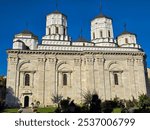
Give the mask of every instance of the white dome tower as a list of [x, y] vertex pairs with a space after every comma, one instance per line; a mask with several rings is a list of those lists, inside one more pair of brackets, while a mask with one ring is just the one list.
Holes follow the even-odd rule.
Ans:
[[126, 31], [126, 28], [125, 30], [120, 36], [119, 35], [117, 39], [118, 45], [118, 46], [123, 47], [137, 48], [140, 49], [141, 47], [141, 46], [137, 44], [136, 34], [131, 33]]
[[114, 39], [113, 28], [112, 23], [112, 19], [102, 14], [100, 14], [100, 15], [95, 18], [95, 19], [91, 21], [91, 41], [95, 43], [96, 46], [108, 46], [113, 47], [115, 46]]
[[14, 36], [16, 37], [13, 39], [13, 49], [26, 50], [36, 50], [38, 45], [38, 37], [31, 32], [27, 30], [24, 31]]
[[58, 11], [54, 11], [54, 12], [48, 15], [47, 14], [46, 23], [46, 36], [43, 37], [43, 39], [57, 40], [66, 41], [70, 41], [71, 39], [67, 34], [67, 17], [63, 14]]
[[91, 41], [95, 43], [95, 46], [111, 47], [115, 47], [116, 45], [115, 43], [113, 31], [112, 20], [111, 18], [106, 16], [102, 14], [102, 0], [100, 0], [100, 15], [95, 18], [95, 19], [91, 21]]

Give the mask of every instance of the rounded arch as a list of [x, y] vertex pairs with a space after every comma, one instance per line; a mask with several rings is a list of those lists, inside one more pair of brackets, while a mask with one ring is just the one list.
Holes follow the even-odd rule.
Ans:
[[31, 62], [28, 60], [24, 60], [26, 61], [22, 61], [21, 64], [20, 62], [17, 68], [17, 70], [21, 70], [20, 69], [24, 64], [29, 63]]
[[123, 70], [123, 67], [121, 63], [117, 61], [112, 61], [107, 65], [107, 69], [110, 70]]
[[66, 64], [66, 62], [65, 61], [61, 61], [63, 62], [59, 62], [56, 66], [57, 71], [58, 69], [62, 64]]
[[73, 71], [73, 67], [70, 65], [66, 63], [64, 64], [58, 65], [60, 66], [56, 69], [59, 71]]

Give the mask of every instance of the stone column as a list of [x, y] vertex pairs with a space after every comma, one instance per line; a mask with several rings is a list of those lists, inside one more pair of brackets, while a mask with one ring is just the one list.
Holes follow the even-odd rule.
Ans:
[[37, 95], [37, 99], [35, 100], [40, 101], [41, 106], [44, 106], [45, 104], [45, 61], [46, 61], [44, 57], [42, 58], [38, 58], [38, 89], [37, 87], [38, 90]]
[[128, 79], [129, 85], [125, 87], [127, 87], [129, 91], [126, 91], [127, 94], [128, 92], [128, 96], [131, 100], [133, 95], [134, 98], [137, 98], [137, 95], [136, 90], [137, 92], [136, 88], [135, 79], [134, 64], [134, 59], [130, 58], [131, 59], [127, 59], [127, 64], [128, 68], [127, 66], [128, 72]]
[[110, 78], [110, 74], [109, 70], [105, 70], [104, 75], [105, 73], [105, 85], [106, 87], [105, 88], [106, 100], [110, 100], [112, 98], [111, 93], [111, 89]]
[[8, 61], [7, 76], [7, 84], [6, 84], [8, 92], [6, 96], [6, 104], [9, 106], [13, 106], [17, 105], [17, 97], [18, 99], [17, 94], [18, 91], [17, 80], [18, 82], [17, 77], [17, 67], [19, 60], [20, 59], [18, 59], [16, 54], [13, 55], [13, 54], [8, 53]]
[[142, 94], [147, 94], [146, 79], [145, 70], [144, 65], [143, 61], [144, 62], [142, 57], [137, 59], [136, 58], [135, 64], [136, 68], [136, 72], [137, 72], [135, 76], [136, 76], [137, 90], [137, 95], [140, 96]]
[[71, 82], [73, 82], [73, 87], [75, 88], [72, 88], [73, 93], [72, 91], [73, 98], [77, 100], [78, 103], [81, 103], [82, 99], [82, 95], [83, 97], [82, 92], [83, 92], [82, 87], [81, 78], [82, 80], [81, 75], [81, 61], [80, 57], [75, 59], [74, 60], [74, 66], [73, 79], [75, 79]]
[[57, 74], [56, 69], [56, 58], [52, 56], [47, 56], [46, 68], [45, 75], [46, 79], [45, 82], [46, 87], [45, 90], [45, 100], [46, 104], [52, 105], [53, 103], [51, 99], [54, 94], [56, 97], [57, 92], [57, 88], [58, 86], [56, 85], [60, 83], [57, 83], [57, 79], [59, 79], [59, 77], [56, 77], [56, 72]]
[[88, 90], [91, 90], [89, 91], [94, 92], [95, 91], [95, 87], [94, 76], [94, 58], [90, 56], [86, 57], [86, 62], [87, 62], [86, 66], [87, 74], [87, 84]]
[[97, 58], [97, 61], [99, 73], [99, 79], [96, 78], [98, 77], [95, 77], [97, 81], [98, 79], [100, 83], [99, 84], [99, 88], [98, 86], [99, 91], [99, 95], [102, 99], [106, 99], [105, 85], [105, 80], [104, 69], [104, 65], [105, 59], [103, 58]]

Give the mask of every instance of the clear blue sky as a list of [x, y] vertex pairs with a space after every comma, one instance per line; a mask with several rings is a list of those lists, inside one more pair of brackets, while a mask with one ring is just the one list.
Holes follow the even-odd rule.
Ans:
[[[55, 0], [0, 0], [0, 75], [6, 75], [7, 71], [7, 55], [6, 50], [12, 48], [12, 42], [14, 35], [26, 29], [27, 29], [26, 23], [28, 23], [28, 29], [38, 36], [40, 43], [42, 37], [45, 33], [45, 21], [46, 15], [57, 9], [56, 8], [56, 4]], [[103, 12], [104, 14], [113, 18], [113, 25], [115, 37], [117, 37], [123, 30], [123, 24], [127, 22], [127, 30], [131, 32], [136, 33], [138, 37], [138, 42], [143, 48], [147, 55], [147, 64], [149, 68], [150, 66], [150, 0], [103, 0]], [[68, 31], [73, 40], [76, 40], [80, 34], [81, 27], [83, 30], [83, 34], [86, 39], [90, 39], [90, 22], [93, 18], [99, 14], [100, 10], [100, 0], [58, 0], [58, 10], [68, 16]]]

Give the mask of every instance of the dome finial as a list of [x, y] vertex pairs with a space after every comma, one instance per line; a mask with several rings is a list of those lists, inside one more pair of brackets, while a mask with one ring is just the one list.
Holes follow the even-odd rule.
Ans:
[[58, 0], [56, 0], [56, 9], [58, 12]]
[[80, 35], [81, 39], [83, 36], [83, 31], [81, 26]]
[[102, 14], [102, 0], [100, 0], [100, 14]]

